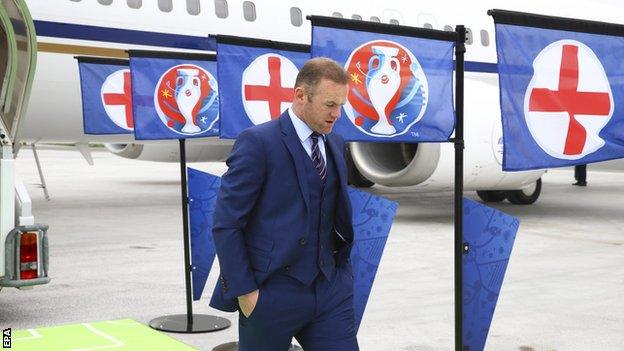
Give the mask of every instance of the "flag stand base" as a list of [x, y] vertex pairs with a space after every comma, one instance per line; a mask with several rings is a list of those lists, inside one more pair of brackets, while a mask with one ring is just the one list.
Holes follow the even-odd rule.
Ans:
[[[229, 343], [223, 344], [216, 347], [211, 350], [213, 351], [238, 351], [238, 342], [231, 342]], [[288, 351], [302, 351], [304, 350], [300, 347], [295, 345], [291, 345]]]
[[187, 314], [178, 314], [176, 315], [171, 315], [158, 317], [153, 319], [149, 322], [149, 326], [154, 329], [167, 332], [182, 333], [201, 333], [219, 331], [227, 328], [231, 326], [231, 322], [225, 318], [215, 316], [198, 314], [193, 314], [193, 323], [189, 325]]

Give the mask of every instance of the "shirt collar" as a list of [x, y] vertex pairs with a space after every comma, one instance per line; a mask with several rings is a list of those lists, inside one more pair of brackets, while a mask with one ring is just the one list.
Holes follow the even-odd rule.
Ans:
[[[313, 131], [306, 123], [295, 114], [291, 106], [288, 109], [289, 116], [297, 133], [298, 137], [302, 143], [308, 139], [312, 135]], [[321, 135], [324, 141], [326, 136], [322, 133]]]

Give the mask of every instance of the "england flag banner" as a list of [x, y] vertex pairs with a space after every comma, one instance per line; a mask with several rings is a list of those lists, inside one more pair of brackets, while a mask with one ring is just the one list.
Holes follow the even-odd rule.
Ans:
[[131, 88], [131, 76], [127, 60], [87, 57], [76, 57], [79, 65], [83, 118], [83, 129], [85, 134], [94, 135], [132, 134], [134, 129], [132, 109]]
[[221, 121], [220, 134], [221, 138], [234, 139], [245, 129], [278, 118], [284, 111], [290, 107], [294, 96], [294, 85], [299, 70], [310, 57], [310, 46], [220, 35], [217, 38], [217, 62], [218, 78], [222, 83], [220, 87], [220, 107]]
[[332, 58], [344, 66], [350, 77], [348, 97], [341, 117], [333, 129], [348, 141], [391, 142], [447, 142], [454, 129], [455, 117], [453, 102], [453, 58], [456, 40], [455, 32], [445, 32], [425, 29], [325, 17], [311, 16], [312, 28], [312, 57], [323, 56]]
[[621, 76], [624, 71], [624, 26], [598, 22], [585, 21], [497, 10], [490, 10], [496, 25], [496, 35], [504, 148], [503, 171], [515, 171], [568, 166], [595, 162], [624, 157], [624, 81]]
[[135, 127], [135, 138], [139, 140], [184, 139], [217, 136], [219, 132], [219, 100], [218, 85], [216, 77], [216, 63], [214, 55], [134, 51], [130, 51], [130, 68], [132, 72], [132, 103]]

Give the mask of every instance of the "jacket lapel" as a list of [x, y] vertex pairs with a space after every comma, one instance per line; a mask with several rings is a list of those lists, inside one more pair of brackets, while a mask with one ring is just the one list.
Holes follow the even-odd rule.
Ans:
[[282, 135], [282, 139], [292, 158], [296, 171], [300, 188], [307, 208], [310, 209], [308, 184], [305, 171], [302, 157], [303, 149], [300, 141], [295, 130], [287, 110], [280, 116], [279, 121]]

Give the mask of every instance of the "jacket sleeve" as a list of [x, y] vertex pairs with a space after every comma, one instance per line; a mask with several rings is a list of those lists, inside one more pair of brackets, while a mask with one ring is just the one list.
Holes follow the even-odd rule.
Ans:
[[[338, 249], [342, 251], [346, 251], [348, 257], [354, 238], [352, 222], [352, 211], [350, 198], [347, 190], [342, 197], [344, 202], [344, 207], [340, 207], [335, 218], [335, 230], [340, 240], [338, 242]], [[336, 134], [336, 144], [340, 153], [340, 157], [336, 157], [337, 161], [342, 163], [342, 167], [346, 170], [345, 174], [348, 174], [345, 151], [345, 143], [341, 136]], [[345, 188], [347, 189], [348, 179], [341, 179], [340, 181]]]
[[247, 223], [262, 189], [266, 174], [266, 157], [264, 148], [260, 139], [250, 131], [245, 131], [239, 135], [231, 153], [226, 162], [229, 168], [223, 176], [214, 214], [213, 236], [221, 273], [219, 280], [224, 297], [233, 299], [257, 289], [258, 287], [252, 272], [244, 238], [244, 233]]

